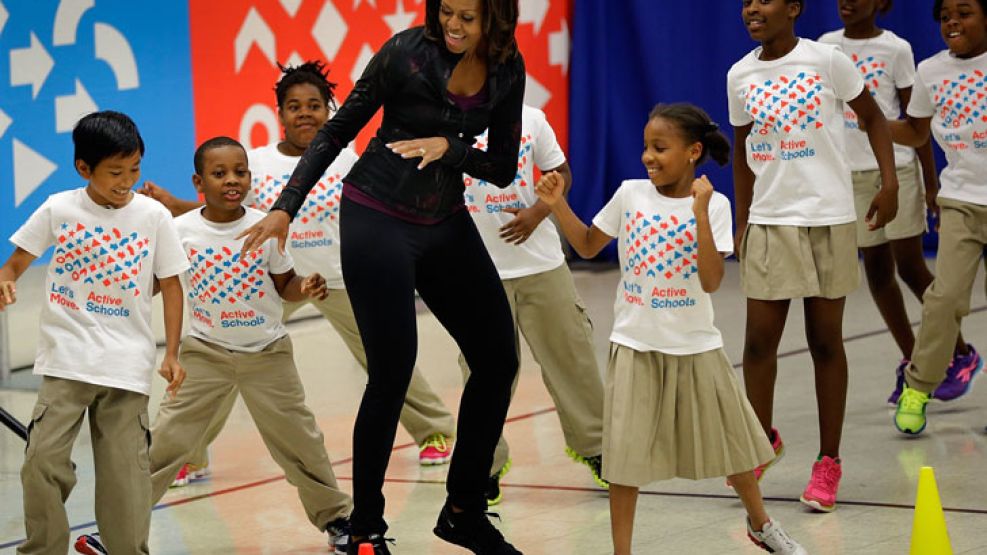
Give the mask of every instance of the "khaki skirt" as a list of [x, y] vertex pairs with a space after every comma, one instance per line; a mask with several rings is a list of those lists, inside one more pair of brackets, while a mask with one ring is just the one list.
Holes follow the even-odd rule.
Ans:
[[860, 280], [858, 263], [855, 222], [833, 226], [809, 227], [749, 224], [743, 237], [740, 249], [740, 269], [742, 289], [746, 297], [759, 300], [781, 300], [812, 297], [835, 299], [844, 297], [857, 288]]
[[774, 453], [722, 349], [692, 355], [678, 356], [655, 352], [641, 352], [612, 342], [606, 378], [603, 447], [603, 476], [609, 481], [619, 485], [642, 486], [655, 481], [673, 478], [701, 479], [727, 476], [748, 471], [773, 459]]

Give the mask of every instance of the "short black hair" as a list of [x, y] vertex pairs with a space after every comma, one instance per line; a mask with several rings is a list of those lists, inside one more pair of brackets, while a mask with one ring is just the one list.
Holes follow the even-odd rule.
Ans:
[[[944, 1], [945, 0], [935, 0], [932, 13], [934, 21], [940, 21], [941, 17], [941, 13]], [[987, 0], [978, 0], [979, 5], [980, 4], [982, 12], [987, 16]]]
[[703, 148], [700, 157], [694, 164], [698, 167], [710, 157], [721, 166], [725, 165], [730, 159], [730, 143], [718, 126], [703, 109], [688, 103], [673, 103], [669, 104], [659, 104], [654, 107], [649, 115], [649, 121], [656, 119], [663, 119], [677, 126], [689, 143], [701, 143]]
[[202, 143], [195, 151], [193, 161], [196, 174], [201, 175], [203, 170], [203, 159], [206, 152], [213, 149], [230, 146], [240, 148], [246, 155], [246, 150], [241, 143], [234, 139], [227, 136], [218, 136], [209, 139]]
[[81, 160], [92, 170], [105, 159], [120, 155], [127, 156], [139, 152], [142, 157], [145, 151], [145, 146], [136, 124], [131, 118], [120, 112], [107, 110], [91, 113], [81, 118], [76, 124], [72, 133], [74, 148], [74, 160]]
[[300, 84], [311, 84], [318, 89], [327, 106], [336, 109], [334, 90], [337, 84], [328, 80], [329, 69], [321, 60], [309, 60], [297, 66], [283, 66], [279, 62], [278, 66], [282, 73], [281, 77], [274, 88], [276, 96], [278, 107], [282, 108], [288, 91], [292, 86]]

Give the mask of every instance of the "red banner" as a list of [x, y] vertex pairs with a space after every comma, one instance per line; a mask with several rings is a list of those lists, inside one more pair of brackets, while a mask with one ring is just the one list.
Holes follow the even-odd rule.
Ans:
[[[281, 137], [273, 88], [280, 75], [276, 63], [295, 64], [311, 59], [325, 59], [331, 68], [330, 79], [338, 84], [337, 95], [340, 102], [345, 98], [376, 49], [395, 33], [424, 21], [425, 0], [248, 0], [233, 2], [218, 2], [211, 0], [190, 0], [193, 81], [197, 144], [215, 135], [228, 135], [237, 138], [249, 148], [266, 144]], [[567, 145], [569, 35], [568, 0], [521, 0], [521, 15], [516, 37], [527, 62], [528, 76], [526, 102], [545, 111], [563, 146]], [[361, 150], [379, 125], [379, 114], [356, 141]]]

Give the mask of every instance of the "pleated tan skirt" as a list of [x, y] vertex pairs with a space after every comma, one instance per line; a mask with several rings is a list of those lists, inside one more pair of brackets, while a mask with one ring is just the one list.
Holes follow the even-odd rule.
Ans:
[[679, 477], [693, 480], [727, 476], [751, 470], [775, 456], [722, 348], [694, 355], [678, 356], [655, 352], [641, 352], [612, 342], [606, 378], [603, 447], [603, 475], [608, 481], [621, 485], [640, 487], [655, 481]]

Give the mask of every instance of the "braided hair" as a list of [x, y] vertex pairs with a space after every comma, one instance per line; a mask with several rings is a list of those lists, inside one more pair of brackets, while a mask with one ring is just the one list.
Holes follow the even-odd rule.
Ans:
[[699, 142], [702, 146], [702, 152], [696, 163], [697, 167], [711, 157], [719, 166], [725, 165], [730, 159], [730, 143], [723, 133], [719, 130], [719, 126], [711, 119], [705, 111], [694, 105], [687, 103], [674, 103], [672, 104], [658, 104], [652, 110], [649, 116], [649, 120], [660, 118], [674, 124], [681, 132], [688, 142], [692, 143]]

